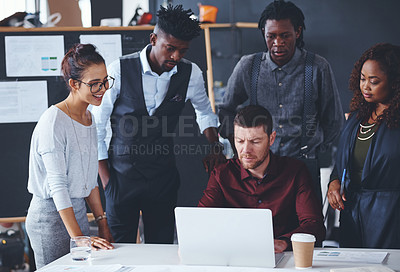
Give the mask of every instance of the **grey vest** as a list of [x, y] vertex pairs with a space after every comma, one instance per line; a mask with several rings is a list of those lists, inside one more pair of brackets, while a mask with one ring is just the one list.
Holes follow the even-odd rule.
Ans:
[[109, 161], [111, 166], [120, 173], [129, 176], [129, 172], [133, 169], [140, 172], [147, 178], [154, 178], [171, 169], [176, 169], [175, 162], [172, 133], [174, 132], [180, 116], [185, 104], [186, 95], [191, 73], [192, 65], [188, 60], [181, 60], [177, 66], [178, 72], [171, 77], [169, 88], [163, 101], [152, 116], [148, 114], [145, 103], [142, 82], [142, 68], [138, 52], [129, 55], [124, 56], [120, 59], [121, 71], [121, 87], [120, 94], [114, 105], [114, 107], [111, 117], [111, 125], [113, 134], [109, 150]]

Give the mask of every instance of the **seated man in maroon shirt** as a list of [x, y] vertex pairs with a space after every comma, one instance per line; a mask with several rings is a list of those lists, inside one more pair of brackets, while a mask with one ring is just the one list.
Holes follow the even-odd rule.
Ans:
[[309, 233], [315, 235], [318, 242], [322, 242], [325, 236], [325, 231], [320, 203], [312, 190], [311, 177], [306, 167], [302, 162], [292, 158], [276, 156], [269, 150], [275, 139], [276, 131], [272, 132], [272, 119], [270, 114], [264, 107], [252, 105], [244, 108], [237, 113], [234, 122], [234, 139], [238, 157], [230, 160], [214, 168], [203, 196], [197, 206], [204, 207], [267, 208], [272, 210], [273, 218], [275, 252], [281, 252], [291, 248], [290, 238], [293, 233]]

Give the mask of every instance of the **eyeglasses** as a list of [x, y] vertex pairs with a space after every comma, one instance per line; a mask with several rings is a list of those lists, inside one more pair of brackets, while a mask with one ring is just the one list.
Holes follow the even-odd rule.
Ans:
[[74, 79], [77, 81], [84, 84], [89, 87], [90, 87], [90, 92], [93, 94], [95, 94], [99, 92], [103, 89], [103, 85], [105, 88], [105, 90], [112, 88], [115, 80], [113, 77], [109, 76], [107, 76], [107, 78], [102, 82], [97, 82], [90, 84], [77, 79]]

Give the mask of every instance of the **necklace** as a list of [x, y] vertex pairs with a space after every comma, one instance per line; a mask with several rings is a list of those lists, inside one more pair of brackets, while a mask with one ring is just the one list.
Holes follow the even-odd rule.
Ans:
[[[362, 141], [365, 141], [373, 137], [375, 133], [375, 131], [374, 131], [368, 136], [364, 137], [360, 137], [361, 135], [365, 135], [365, 134], [369, 133], [376, 124], [377, 123], [374, 123], [370, 125], [363, 125], [360, 123], [359, 135], [358, 133], [357, 138]], [[367, 130], [364, 130], [365, 129]]]
[[377, 123], [374, 123], [370, 125], [362, 125], [360, 122], [360, 128], [366, 128], [366, 129], [374, 127], [376, 124]]
[[[82, 174], [84, 175], [85, 172], [83, 166], [83, 158], [82, 153], [77, 135], [75, 126], [67, 103], [64, 99], [64, 102], [68, 112], [69, 118], [70, 116], [71, 123], [73, 127], [74, 132], [78, 147], [81, 160]], [[91, 152], [91, 127], [89, 130], [89, 151], [88, 164], [86, 173], [86, 177], [84, 182], [84, 186], [85, 192], [87, 189], [88, 178], [90, 162]]]
[[[371, 131], [371, 130], [375, 125], [377, 123], [374, 123], [370, 125], [362, 125], [360, 122], [360, 131], [359, 129], [360, 134], [366, 134]], [[364, 131], [363, 129], [368, 129]]]

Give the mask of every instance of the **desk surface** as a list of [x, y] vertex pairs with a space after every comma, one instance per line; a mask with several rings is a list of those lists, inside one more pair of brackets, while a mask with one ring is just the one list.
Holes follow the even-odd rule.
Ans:
[[[75, 265], [79, 264], [92, 265], [118, 264], [125, 265], [179, 265], [178, 249], [178, 245], [161, 245], [139, 244], [115, 244], [115, 250], [108, 250], [92, 251], [92, 256], [90, 261], [82, 262], [73, 262], [69, 254], [68, 254], [51, 263], [47, 267], [55, 265]], [[372, 251], [380, 251], [389, 252], [389, 256], [383, 265], [400, 272], [400, 250], [352, 249], [340, 249], [340, 251], [350, 250], [352, 251], [357, 250], [365, 252]], [[314, 261], [312, 270], [323, 271], [328, 271], [332, 268], [370, 266], [374, 266], [374, 264], [353, 263], [331, 262]], [[278, 264], [277, 268], [283, 268], [294, 269], [294, 261], [292, 252], [285, 252], [283, 260]], [[330, 249], [324, 248], [324, 250], [339, 250], [337, 249]], [[259, 271], [259, 269], [254, 269], [254, 271]]]

